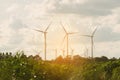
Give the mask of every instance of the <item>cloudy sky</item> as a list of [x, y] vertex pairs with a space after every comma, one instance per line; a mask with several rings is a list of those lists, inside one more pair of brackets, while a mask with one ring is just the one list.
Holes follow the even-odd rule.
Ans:
[[57, 48], [59, 53], [61, 53], [61, 49], [65, 48], [64, 42], [61, 46], [61, 44], [62, 40], [65, 34], [60, 24], [60, 22], [62, 22], [68, 32], [79, 32], [78, 34], [72, 35], [69, 38], [69, 44], [70, 42], [69, 50], [71, 53], [71, 49], [74, 49], [74, 53], [83, 56], [86, 50], [87, 47], [88, 49], [88, 56], [90, 56], [90, 38], [88, 38], [80, 36], [80, 35], [84, 34], [88, 34], [90, 35], [94, 29], [94, 28], [98, 26], [98, 28], [95, 34], [94, 41], [95, 42], [94, 47], [94, 56], [106, 56], [110, 58], [115, 57], [119, 58], [120, 54], [120, 14], [120, 0], [0, 0], [0, 51], [3, 52], [10, 51], [14, 52], [19, 50], [23, 50], [25, 51], [27, 55], [34, 55], [37, 53], [35, 52], [40, 53], [41, 56], [43, 56], [43, 44], [44, 40], [43, 38], [43, 34], [37, 32], [31, 29], [36, 29], [45, 30], [49, 23], [52, 21], [52, 24], [48, 30], [47, 40], [48, 46], [48, 58], [54, 58], [55, 49]]

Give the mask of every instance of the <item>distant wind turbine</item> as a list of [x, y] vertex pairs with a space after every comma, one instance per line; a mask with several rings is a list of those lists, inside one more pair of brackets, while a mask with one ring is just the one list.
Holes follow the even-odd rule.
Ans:
[[93, 50], [94, 40], [93, 39], [96, 31], [98, 27], [96, 27], [92, 33], [91, 35], [82, 35], [80, 36], [90, 37], [91, 39], [91, 56], [93, 59]]
[[75, 50], [71, 48], [71, 57], [73, 60], [74, 51]]
[[64, 49], [60, 49], [62, 50], [63, 59], [65, 56], [65, 50]]
[[52, 23], [53, 22], [50, 22], [46, 29], [44, 31], [36, 29], [32, 29], [38, 32], [40, 32], [44, 34], [44, 50], [45, 60], [46, 62], [46, 54], [47, 50], [46, 52], [47, 48], [47, 41], [46, 43], [47, 35], [47, 31]]
[[55, 59], [56, 59], [58, 55], [58, 51], [56, 47], [55, 49], [52, 50], [55, 52]]
[[89, 48], [85, 47], [84, 52], [84, 57], [88, 58], [88, 49]]
[[34, 52], [38, 54], [35, 54], [40, 56], [40, 53], [43, 51], [40, 51], [33, 49]]
[[63, 25], [64, 24], [60, 23], [63, 29], [66, 34], [64, 37], [63, 41], [63, 43], [66, 37], [66, 39], [67, 51], [67, 57], [69, 55], [68, 51], [69, 53], [69, 35], [75, 34], [77, 32], [67, 32], [67, 31]]

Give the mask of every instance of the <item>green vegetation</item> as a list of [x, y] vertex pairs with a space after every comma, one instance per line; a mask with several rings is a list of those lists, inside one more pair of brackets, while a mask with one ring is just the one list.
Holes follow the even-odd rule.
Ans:
[[38, 55], [34, 56], [31, 56], [33, 55], [26, 57], [28, 56], [24, 55], [24, 52], [20, 51], [22, 52], [17, 52], [16, 55], [12, 55], [12, 53], [0, 53], [0, 80], [120, 80], [120, 60], [115, 58], [109, 59], [108, 58], [104, 56], [100, 57], [97, 57], [93, 59], [85, 58], [81, 57], [78, 55], [74, 56], [71, 60], [71, 57], [69, 56], [65, 58], [63, 58], [60, 56], [55, 60], [47, 61], [43, 61]]

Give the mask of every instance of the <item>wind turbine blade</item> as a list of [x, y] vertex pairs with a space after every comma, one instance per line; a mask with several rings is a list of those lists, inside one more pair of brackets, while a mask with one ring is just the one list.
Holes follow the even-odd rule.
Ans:
[[65, 32], [66, 34], [67, 32], [65, 28], [61, 22], [60, 23]]
[[67, 33], [70, 34], [75, 34], [79, 32], [69, 32], [71, 33]]
[[81, 36], [88, 37], [92, 37], [89, 35], [79, 35]]
[[45, 33], [43, 31], [35, 29], [32, 29], [38, 32], [40, 32]]
[[65, 35], [62, 41], [60, 46], [63, 46], [63, 44], [67, 35]]
[[45, 32], [48, 30], [52, 23], [51, 21], [45, 30]]
[[93, 32], [92, 35], [92, 37], [95, 33], [98, 27], [96, 27]]

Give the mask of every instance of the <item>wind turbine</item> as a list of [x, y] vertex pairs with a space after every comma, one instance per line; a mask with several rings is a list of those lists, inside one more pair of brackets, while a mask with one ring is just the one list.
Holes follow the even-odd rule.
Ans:
[[73, 59], [74, 51], [75, 50], [71, 48], [71, 59]]
[[60, 23], [65, 33], [66, 33], [63, 40], [63, 43], [66, 37], [66, 41], [67, 51], [67, 57], [69, 55], [68, 51], [69, 53], [69, 35], [75, 34], [77, 32], [67, 32], [67, 31], [63, 25], [64, 24]]
[[53, 49], [55, 52], [55, 59], [56, 59], [58, 55], [58, 51], [56, 47], [55, 49]]
[[47, 48], [47, 39], [46, 41], [47, 37], [47, 31], [52, 23], [53, 22], [50, 22], [46, 29], [44, 31], [36, 29], [34, 29], [35, 31], [40, 32], [44, 34], [44, 52], [45, 58], [44, 56], [45, 60], [46, 62], [46, 54], [47, 50], [46, 52]]
[[65, 55], [65, 50], [63, 49], [61, 49], [63, 57], [64, 59]]
[[84, 57], [88, 58], [88, 49], [89, 48], [85, 47], [84, 52]]
[[91, 35], [82, 35], [80, 36], [90, 37], [91, 39], [91, 56], [93, 59], [93, 51], [94, 39], [93, 41], [95, 33], [98, 27], [96, 27], [92, 33]]
[[37, 51], [39, 50], [31, 49], [36, 53], [38, 54], [35, 54], [40, 56], [40, 53], [43, 51]]

